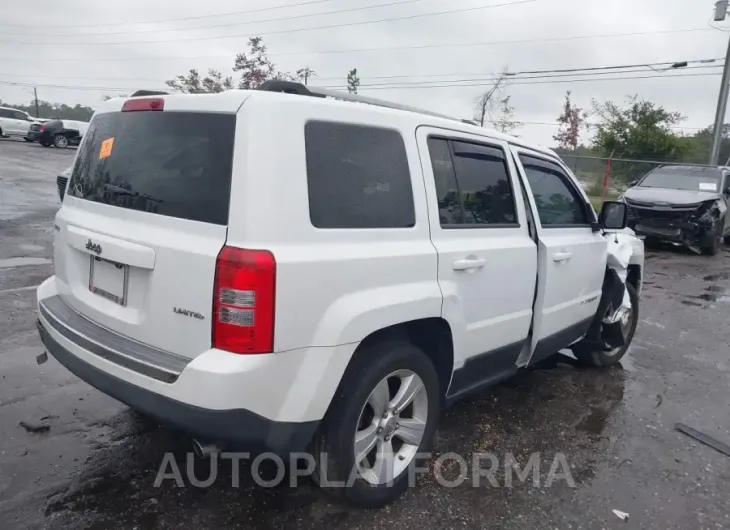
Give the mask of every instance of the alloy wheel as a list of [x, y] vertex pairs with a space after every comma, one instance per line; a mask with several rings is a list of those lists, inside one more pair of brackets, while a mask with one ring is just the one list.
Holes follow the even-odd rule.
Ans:
[[402, 369], [394, 372], [382, 379], [371, 392], [361, 412], [354, 438], [354, 450], [355, 464], [361, 477], [371, 485], [379, 485], [391, 482], [405, 471], [415, 456], [423, 439], [428, 419], [428, 395], [422, 379], [412, 370]]

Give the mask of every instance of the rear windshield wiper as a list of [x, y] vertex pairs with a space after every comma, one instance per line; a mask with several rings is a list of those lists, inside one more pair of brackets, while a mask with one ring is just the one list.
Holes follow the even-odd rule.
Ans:
[[165, 202], [161, 199], [159, 199], [149, 195], [117, 186], [109, 184], [106, 184], [104, 188], [106, 192], [107, 191], [120, 195], [126, 195], [134, 197], [140, 197], [148, 200], [154, 202], [160, 203]]

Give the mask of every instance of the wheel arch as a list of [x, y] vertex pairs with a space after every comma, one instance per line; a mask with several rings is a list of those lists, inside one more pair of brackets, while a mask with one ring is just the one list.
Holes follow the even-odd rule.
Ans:
[[442, 398], [446, 395], [453, 371], [454, 361], [453, 335], [449, 324], [443, 317], [431, 317], [403, 322], [386, 327], [370, 333], [358, 346], [349, 362], [348, 367], [352, 364], [354, 358], [378, 344], [393, 341], [406, 341], [416, 346], [426, 354], [434, 365], [439, 379], [441, 394]]
[[642, 282], [642, 269], [641, 265], [635, 264], [630, 264], [627, 269], [628, 272], [627, 277], [627, 283], [631, 284], [634, 288], [636, 290], [637, 294], [641, 292]]

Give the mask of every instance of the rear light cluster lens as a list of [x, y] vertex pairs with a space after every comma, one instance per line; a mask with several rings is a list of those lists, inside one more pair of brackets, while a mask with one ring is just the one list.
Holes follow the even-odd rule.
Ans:
[[126, 101], [123, 105], [122, 112], [139, 111], [160, 111], [164, 110], [164, 98], [140, 98], [138, 99], [131, 99]]
[[45, 125], [46, 124], [42, 124], [41, 123], [39, 131], [44, 132], [46, 128]]
[[264, 250], [249, 250], [225, 246], [217, 256], [214, 292], [212, 341], [213, 347], [234, 353], [245, 354], [267, 353], [273, 351], [276, 271], [276, 262], [272, 253]]

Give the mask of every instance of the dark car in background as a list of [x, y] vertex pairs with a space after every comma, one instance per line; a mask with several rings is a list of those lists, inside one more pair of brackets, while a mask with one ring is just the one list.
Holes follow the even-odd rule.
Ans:
[[682, 245], [705, 254], [714, 255], [719, 251], [723, 241], [727, 242], [730, 231], [730, 216], [727, 212], [730, 195], [729, 168], [675, 165], [657, 167], [632, 184], [621, 198], [629, 207], [629, 226], [639, 235], [646, 236], [648, 242], [662, 240]]
[[42, 146], [46, 147], [53, 146], [61, 148], [79, 144], [89, 126], [88, 122], [83, 122], [71, 120], [51, 120], [44, 123], [36, 124], [32, 124], [27, 137], [30, 141], [38, 141]]

